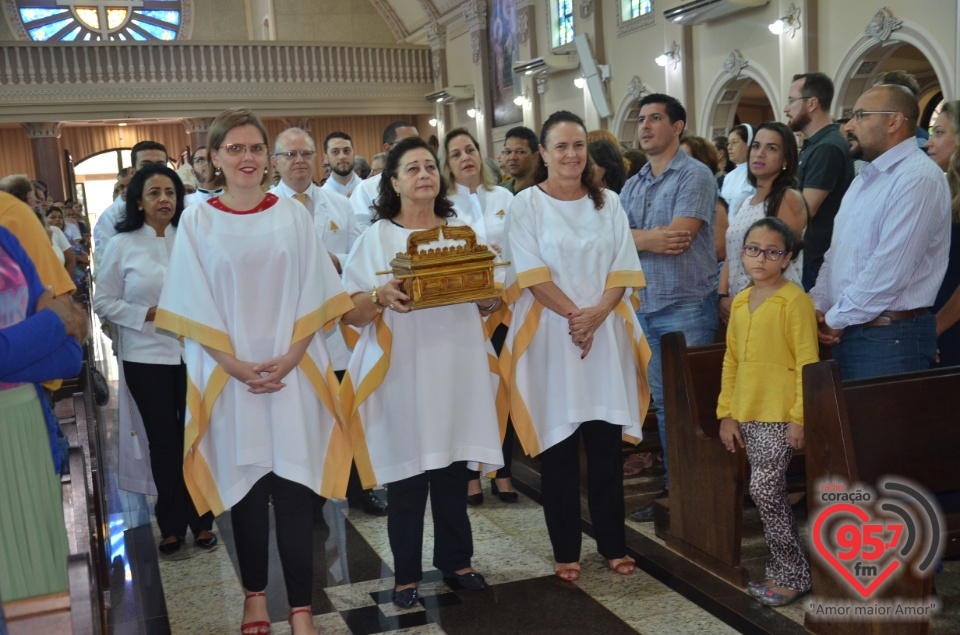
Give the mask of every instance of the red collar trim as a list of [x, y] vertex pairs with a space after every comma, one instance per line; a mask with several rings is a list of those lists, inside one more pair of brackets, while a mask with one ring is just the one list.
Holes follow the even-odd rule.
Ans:
[[232, 209], [223, 204], [219, 196], [208, 199], [207, 203], [219, 210], [225, 212], [238, 215], [245, 215], [252, 214], [264, 211], [276, 204], [279, 200], [277, 196], [271, 193], [266, 193], [264, 198], [257, 206], [252, 209], [243, 211]]

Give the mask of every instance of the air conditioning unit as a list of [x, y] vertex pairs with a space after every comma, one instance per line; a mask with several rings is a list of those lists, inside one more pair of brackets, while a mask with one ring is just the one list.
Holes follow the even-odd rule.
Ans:
[[514, 63], [513, 69], [515, 73], [528, 76], [535, 75], [543, 75], [555, 72], [573, 70], [579, 67], [579, 57], [575, 54], [549, 54], [527, 61], [518, 61]]
[[696, 25], [727, 16], [746, 10], [763, 6], [769, 3], [769, 0], [696, 0], [664, 11], [664, 17], [675, 23], [687, 25]]
[[429, 102], [446, 104], [455, 102], [459, 100], [474, 98], [474, 86], [464, 86], [454, 86], [446, 87], [436, 92], [425, 95], [425, 100]]

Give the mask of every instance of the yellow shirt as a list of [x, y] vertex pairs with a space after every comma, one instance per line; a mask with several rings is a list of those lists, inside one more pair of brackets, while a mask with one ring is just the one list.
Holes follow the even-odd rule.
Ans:
[[41, 281], [45, 286], [52, 285], [54, 296], [74, 292], [75, 286], [70, 277], [52, 249], [50, 239], [43, 226], [30, 207], [15, 197], [4, 192], [0, 192], [0, 224], [14, 234], [33, 263]]
[[721, 389], [716, 416], [721, 419], [731, 417], [738, 421], [787, 422], [803, 424], [802, 366], [819, 361], [816, 314], [812, 301], [798, 285], [788, 282], [750, 314], [749, 306], [751, 287], [738, 294], [733, 301], [727, 333], [727, 349], [724, 357]]

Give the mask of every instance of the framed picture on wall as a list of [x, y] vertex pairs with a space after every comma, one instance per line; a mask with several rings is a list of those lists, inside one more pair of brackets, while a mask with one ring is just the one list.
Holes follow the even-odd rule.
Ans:
[[490, 24], [488, 30], [490, 58], [489, 68], [492, 76], [489, 83], [492, 91], [493, 115], [493, 126], [497, 127], [521, 123], [523, 116], [522, 107], [513, 103], [516, 96], [522, 93], [520, 78], [512, 71], [519, 48], [518, 35], [518, 24], [515, 0], [491, 0]]

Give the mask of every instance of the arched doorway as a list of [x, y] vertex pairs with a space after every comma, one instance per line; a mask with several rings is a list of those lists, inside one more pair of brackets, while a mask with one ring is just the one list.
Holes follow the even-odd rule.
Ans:
[[832, 110], [835, 118], [848, 117], [860, 95], [871, 87], [877, 75], [883, 71], [900, 70], [907, 71], [916, 77], [921, 87], [919, 100], [921, 114], [920, 127], [930, 127], [931, 119], [945, 97], [955, 95], [950, 70], [954, 63], [940, 46], [936, 39], [921, 26], [906, 20], [894, 20], [886, 11], [880, 11], [874, 18], [874, 22], [892, 25], [883, 39], [865, 35], [853, 42], [841, 62], [834, 80], [837, 91]]
[[748, 123], [755, 126], [768, 121], [777, 120], [777, 114], [780, 110], [780, 102], [778, 98], [780, 91], [762, 66], [740, 56], [738, 51], [734, 51], [725, 61], [723, 70], [716, 76], [704, 99], [698, 134], [710, 139], [720, 135], [726, 135], [730, 128], [740, 123]]
[[86, 205], [91, 222], [95, 224], [101, 212], [114, 201], [113, 188], [117, 180], [117, 174], [120, 169], [130, 163], [130, 148], [115, 148], [86, 157], [74, 164], [74, 177], [78, 186], [82, 186], [85, 193]]

